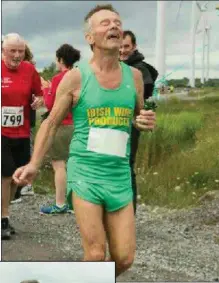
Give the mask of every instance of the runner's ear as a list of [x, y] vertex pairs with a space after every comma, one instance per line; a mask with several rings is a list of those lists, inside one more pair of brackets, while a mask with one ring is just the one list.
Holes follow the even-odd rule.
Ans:
[[90, 33], [86, 33], [85, 38], [89, 45], [93, 45], [94, 43], [94, 39], [92, 34]]

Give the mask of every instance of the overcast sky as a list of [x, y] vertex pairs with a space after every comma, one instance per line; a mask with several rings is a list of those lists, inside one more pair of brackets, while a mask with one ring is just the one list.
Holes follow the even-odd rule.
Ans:
[[32, 279], [39, 280], [40, 283], [86, 283], [115, 283], [115, 264], [107, 262], [107, 263], [102, 262], [102, 263], [97, 262], [93, 263], [89, 262], [76, 262], [72, 263], [68, 262], [0, 262], [0, 277], [2, 283], [19, 283], [23, 280], [30, 280]]
[[[124, 29], [130, 29], [136, 33], [139, 49], [145, 56], [145, 60], [151, 64], [155, 63], [156, 11], [156, 1], [110, 1], [17, 1], [2, 1], [2, 34], [14, 32], [20, 33], [28, 42], [35, 56], [38, 70], [40, 70], [54, 61], [55, 53], [56, 49], [63, 43], [68, 43], [81, 50], [83, 58], [88, 59], [92, 53], [84, 39], [83, 30], [83, 19], [89, 10], [99, 3], [112, 3], [121, 15]], [[167, 4], [166, 40], [167, 66], [167, 73], [173, 72], [170, 78], [180, 78], [185, 76], [189, 76], [190, 43], [191, 1], [183, 1], [178, 19], [176, 20], [177, 13], [180, 1], [169, 1]], [[212, 28], [211, 30], [210, 77], [219, 78], [219, 34], [218, 30], [219, 22], [219, 16], [215, 8], [219, 1], [210, 1], [209, 5], [208, 20]], [[201, 77], [201, 63], [202, 35], [201, 33], [196, 36], [196, 77]], [[173, 70], [179, 68], [178, 72]], [[200, 26], [203, 24], [201, 19]]]

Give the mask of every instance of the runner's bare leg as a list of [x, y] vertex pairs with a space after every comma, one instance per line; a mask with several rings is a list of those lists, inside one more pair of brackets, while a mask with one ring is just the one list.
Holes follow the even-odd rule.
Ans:
[[115, 212], [105, 214], [105, 223], [108, 237], [109, 245], [110, 259], [108, 259], [116, 262], [116, 276], [118, 276], [129, 268], [132, 264], [134, 260], [136, 244], [135, 222], [135, 218], [134, 214], [133, 205], [131, 202], [129, 205]]
[[2, 215], [1, 216], [2, 218], [10, 216], [9, 215], [9, 206], [11, 194], [11, 182], [12, 178], [10, 177], [2, 177], [2, 201], [1, 205], [2, 205], [1, 211]]
[[82, 243], [84, 251], [84, 261], [104, 261], [106, 254], [106, 234], [103, 223], [103, 208], [99, 205], [94, 204], [81, 199], [80, 197], [73, 193], [73, 197], [72, 200], [77, 224], [78, 224], [82, 240]]

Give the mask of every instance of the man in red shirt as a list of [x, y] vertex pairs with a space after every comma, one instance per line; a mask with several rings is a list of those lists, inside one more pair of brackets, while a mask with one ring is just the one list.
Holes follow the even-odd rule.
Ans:
[[[69, 208], [67, 204], [65, 204], [66, 196], [66, 162], [68, 157], [69, 145], [72, 137], [73, 127], [72, 115], [70, 111], [63, 121], [57, 132], [51, 149], [49, 155], [51, 159], [52, 165], [55, 175], [54, 181], [55, 185], [56, 193], [56, 203], [52, 205], [41, 207], [40, 212], [44, 214], [52, 214], [65, 213], [69, 211]], [[49, 112], [50, 112], [54, 104], [56, 95], [57, 88], [62, 79], [66, 73], [68, 71], [73, 68], [74, 63], [80, 60], [80, 52], [68, 44], [62, 44], [56, 52], [56, 62], [57, 68], [60, 72], [52, 78], [50, 87], [44, 87], [44, 98], [45, 104]]]
[[[12, 175], [17, 168], [28, 163], [30, 158], [30, 108], [36, 109], [42, 106], [43, 102], [40, 77], [33, 65], [28, 62], [23, 62], [25, 51], [25, 41], [17, 34], [7, 34], [4, 38], [2, 49], [3, 54], [2, 67], [2, 97], [1, 104], [2, 120], [1, 133], [2, 145], [1, 149], [2, 159], [2, 208], [1, 231], [1, 239], [10, 239], [11, 235], [16, 232], [9, 222], [9, 204], [17, 188], [12, 181]], [[34, 101], [30, 103], [33, 92], [35, 94]]]

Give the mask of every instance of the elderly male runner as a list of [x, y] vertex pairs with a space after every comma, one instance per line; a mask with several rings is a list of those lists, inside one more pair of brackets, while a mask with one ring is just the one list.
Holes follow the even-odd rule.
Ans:
[[[15, 234], [15, 230], [11, 225], [9, 219], [9, 203], [14, 197], [17, 187], [12, 181], [12, 176], [17, 168], [28, 163], [30, 159], [30, 110], [31, 108], [35, 110], [43, 105], [40, 77], [33, 65], [28, 62], [23, 61], [25, 53], [25, 41], [16, 33], [5, 35], [2, 48], [3, 58], [1, 63], [2, 71], [1, 76], [2, 80], [1, 109], [2, 114], [1, 135], [2, 147], [1, 145], [2, 166], [1, 170], [2, 178], [2, 198], [1, 233], [1, 239], [6, 240], [11, 238], [11, 234]], [[34, 100], [31, 102], [32, 94], [36, 94]]]
[[30, 163], [18, 169], [14, 175], [14, 180], [18, 183], [30, 182], [35, 177], [45, 155], [51, 145], [55, 134], [59, 126], [71, 107], [75, 126], [69, 154], [68, 167], [68, 199], [73, 202], [77, 222], [81, 234], [85, 261], [106, 261], [106, 243], [108, 239], [110, 259], [116, 262], [116, 272], [117, 276], [129, 268], [133, 263], [136, 246], [135, 229], [135, 224], [132, 201], [133, 197], [131, 185], [131, 178], [129, 161], [130, 145], [130, 134], [132, 123], [140, 130], [154, 129], [155, 115], [152, 111], [143, 111], [143, 80], [140, 72], [119, 61], [119, 49], [122, 43], [122, 23], [119, 15], [111, 5], [100, 5], [91, 10], [85, 19], [85, 37], [88, 43], [92, 47], [93, 55], [89, 62], [79, 64], [78, 68], [69, 71], [64, 77], [58, 88], [55, 103], [49, 116], [42, 124], [37, 135], [33, 154]]

